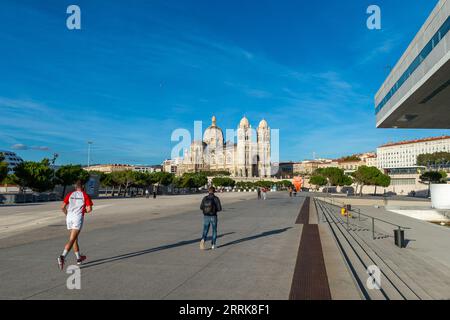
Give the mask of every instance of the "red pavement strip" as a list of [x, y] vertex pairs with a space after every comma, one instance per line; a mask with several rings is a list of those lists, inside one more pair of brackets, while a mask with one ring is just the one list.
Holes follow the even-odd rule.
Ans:
[[311, 204], [311, 200], [308, 196], [303, 203], [296, 224], [303, 224], [302, 233], [298, 254], [293, 277], [289, 299], [292, 300], [331, 300], [331, 295], [323, 255], [318, 226], [317, 224], [309, 224], [309, 212]]
[[311, 199], [310, 197], [306, 197], [300, 210], [299, 216], [297, 217], [296, 224], [300, 224], [307, 225], [309, 224], [309, 219], [310, 203]]

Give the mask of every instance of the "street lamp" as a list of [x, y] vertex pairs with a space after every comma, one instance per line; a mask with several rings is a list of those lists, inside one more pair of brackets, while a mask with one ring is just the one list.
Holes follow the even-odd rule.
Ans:
[[89, 169], [90, 166], [90, 158], [91, 146], [93, 143], [92, 141], [88, 141], [87, 144], [88, 144], [88, 148], [87, 163]]

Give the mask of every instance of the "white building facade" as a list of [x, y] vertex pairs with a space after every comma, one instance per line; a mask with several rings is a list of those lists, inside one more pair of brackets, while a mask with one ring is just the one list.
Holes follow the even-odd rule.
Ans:
[[378, 168], [382, 169], [405, 168], [417, 167], [417, 156], [421, 154], [431, 154], [437, 152], [450, 152], [450, 136], [442, 136], [440, 137], [436, 137], [417, 140], [399, 142], [397, 143], [391, 143], [380, 146], [377, 150], [377, 160]]
[[[182, 174], [188, 172], [215, 171], [228, 171], [233, 177], [271, 177], [271, 138], [270, 129], [266, 120], [261, 120], [257, 128], [253, 130], [246, 116], [242, 118], [236, 131], [232, 141], [225, 141], [222, 129], [217, 124], [216, 116], [212, 116], [212, 123], [204, 132], [202, 141], [193, 141], [190, 146], [189, 150], [185, 150], [184, 156], [181, 164], [177, 165], [177, 174]], [[237, 143], [233, 142], [236, 137]]]
[[375, 96], [375, 102], [376, 124], [378, 128], [433, 128], [446, 129], [450, 128], [450, 114], [448, 109], [450, 98], [450, 80], [448, 76], [450, 72], [450, 0], [439, 0], [429, 16], [397, 63], [392, 69], [389, 75]]

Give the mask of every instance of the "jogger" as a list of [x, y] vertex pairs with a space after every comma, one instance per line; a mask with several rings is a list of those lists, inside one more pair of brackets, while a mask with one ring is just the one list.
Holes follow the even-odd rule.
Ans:
[[69, 230], [69, 239], [66, 244], [62, 253], [58, 258], [58, 264], [60, 269], [63, 270], [65, 262], [65, 259], [68, 253], [73, 248], [77, 260], [77, 264], [81, 264], [87, 257], [80, 254], [80, 249], [78, 241], [78, 238], [82, 228], [84, 220], [84, 214], [92, 211], [93, 202], [84, 190], [83, 184], [81, 181], [77, 181], [75, 188], [76, 190], [67, 194], [63, 202], [61, 209], [66, 216], [67, 229]]

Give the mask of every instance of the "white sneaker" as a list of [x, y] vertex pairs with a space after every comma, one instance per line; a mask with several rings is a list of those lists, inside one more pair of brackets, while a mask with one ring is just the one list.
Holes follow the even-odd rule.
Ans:
[[211, 246], [211, 250], [213, 250], [217, 247], [214, 245], [213, 245]]
[[201, 250], [205, 250], [205, 241], [203, 240], [201, 240], [200, 244], [200, 248]]

